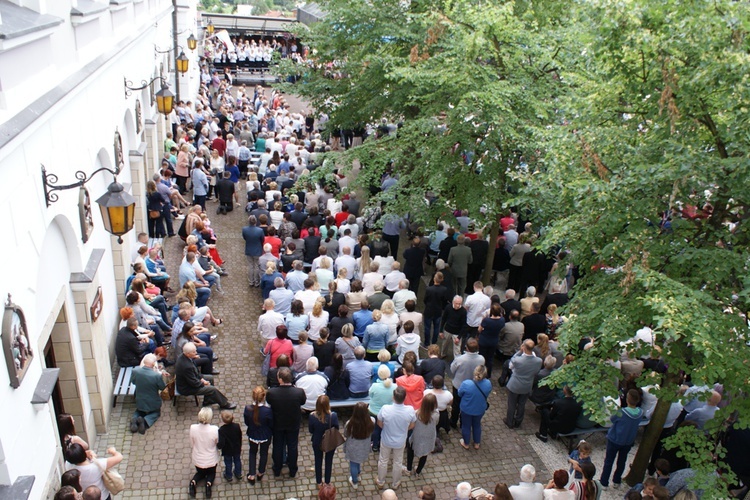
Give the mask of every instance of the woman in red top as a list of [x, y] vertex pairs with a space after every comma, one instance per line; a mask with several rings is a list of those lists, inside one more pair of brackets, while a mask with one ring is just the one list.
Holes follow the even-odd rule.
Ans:
[[288, 357], [290, 361], [293, 359], [293, 343], [287, 338], [288, 328], [284, 325], [279, 325], [276, 329], [276, 338], [268, 341], [264, 349], [264, 354], [271, 353], [270, 368], [277, 368], [277, 360], [280, 355], [284, 354]]
[[280, 251], [282, 244], [281, 239], [277, 236], [277, 232], [275, 226], [269, 226], [267, 230], [267, 234], [264, 240], [264, 244], [271, 244], [271, 251], [272, 255], [278, 259], [280, 256]]

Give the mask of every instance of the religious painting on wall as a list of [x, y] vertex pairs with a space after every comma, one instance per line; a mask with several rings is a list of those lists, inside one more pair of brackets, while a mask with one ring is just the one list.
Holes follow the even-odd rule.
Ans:
[[83, 243], [87, 242], [93, 230], [94, 226], [91, 203], [91, 199], [88, 190], [82, 186], [79, 191], [79, 218], [81, 227], [82, 239]]
[[33, 358], [33, 351], [30, 342], [24, 314], [21, 308], [12, 303], [10, 294], [9, 293], [4, 312], [1, 335], [3, 350], [10, 379], [10, 383], [13, 388], [19, 387], [30, 364]]

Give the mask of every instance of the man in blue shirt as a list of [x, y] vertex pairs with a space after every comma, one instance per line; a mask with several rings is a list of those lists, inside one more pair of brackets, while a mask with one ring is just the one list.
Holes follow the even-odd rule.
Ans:
[[301, 260], [295, 260], [293, 263], [293, 271], [287, 274], [286, 279], [286, 284], [290, 291], [293, 293], [304, 290], [304, 282], [308, 277], [307, 273], [303, 272], [304, 264]]
[[205, 212], [206, 206], [205, 205], [209, 187], [208, 179], [203, 169], [203, 160], [196, 160], [195, 165], [192, 171], [191, 176], [194, 198], [194, 204], [199, 204]]
[[354, 327], [354, 333], [361, 341], [365, 333], [367, 326], [373, 323], [373, 318], [372, 313], [369, 309], [369, 303], [365, 300], [361, 300], [361, 308], [359, 311], [355, 311], [352, 315], [352, 320]]
[[260, 283], [260, 278], [259, 259], [263, 252], [263, 245], [265, 237], [263, 229], [257, 227], [257, 221], [256, 217], [251, 215], [248, 219], [248, 225], [243, 228], [242, 235], [245, 242], [245, 253], [248, 264], [248, 277], [250, 286], [259, 287]]
[[366, 352], [364, 347], [359, 346], [354, 349], [355, 360], [346, 365], [345, 369], [349, 374], [349, 392], [351, 398], [363, 398], [368, 396], [371, 383], [372, 367], [371, 363], [364, 360]]
[[392, 473], [392, 488], [396, 489], [400, 486], [402, 469], [403, 454], [409, 430], [414, 427], [416, 420], [416, 412], [412, 407], [403, 405], [407, 393], [403, 387], [397, 387], [393, 393], [393, 404], [383, 406], [377, 416], [377, 425], [382, 429], [380, 449], [378, 463], [378, 476], [376, 483], [380, 489], [384, 488], [388, 469], [388, 464], [392, 458], [393, 462]]
[[622, 473], [624, 472], [628, 454], [634, 443], [639, 426], [643, 416], [643, 411], [637, 407], [641, 398], [639, 392], [632, 388], [626, 395], [627, 407], [611, 417], [612, 426], [607, 433], [607, 444], [605, 458], [600, 481], [604, 487], [608, 487], [610, 475], [616, 458], [617, 462], [612, 480], [615, 485], [620, 485]]
[[189, 281], [192, 281], [195, 285], [197, 296], [194, 304], [198, 307], [205, 307], [210, 296], [211, 295], [210, 286], [206, 281], [198, 279], [197, 275], [193, 266], [196, 257], [194, 252], [188, 252], [179, 269], [179, 276], [181, 288]]

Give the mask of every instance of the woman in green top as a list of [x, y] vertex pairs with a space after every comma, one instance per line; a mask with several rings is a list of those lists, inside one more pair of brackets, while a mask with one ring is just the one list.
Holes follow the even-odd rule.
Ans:
[[[369, 391], [370, 400], [369, 409], [370, 414], [376, 418], [380, 410], [384, 405], [392, 403], [392, 397], [395, 387], [391, 378], [391, 372], [387, 365], [381, 365], [378, 371], [378, 381], [372, 384]], [[372, 448], [374, 452], [379, 451], [380, 442], [381, 428], [376, 425], [372, 437]]]

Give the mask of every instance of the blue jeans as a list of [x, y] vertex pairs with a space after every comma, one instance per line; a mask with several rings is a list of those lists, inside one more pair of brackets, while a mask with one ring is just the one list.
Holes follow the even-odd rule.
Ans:
[[609, 486], [609, 477], [616, 457], [617, 461], [615, 471], [612, 480], [614, 484], [620, 484], [627, 460], [627, 456], [633, 444], [627, 445], [619, 445], [614, 443], [608, 439], [607, 442], [606, 453], [600, 481], [602, 485], [606, 487]]
[[424, 337], [425, 344], [429, 345], [437, 343], [440, 331], [441, 321], [441, 316], [431, 317], [424, 316]]
[[471, 442], [472, 432], [473, 434], [473, 439], [474, 443], [479, 444], [481, 441], [481, 422], [483, 415], [469, 415], [465, 412], [461, 412], [461, 431], [464, 444], [468, 446]]
[[379, 425], [376, 424], [373, 431], [371, 438], [372, 446], [373, 450], [378, 450], [380, 447], [381, 436], [382, 430]]
[[195, 302], [196, 307], [205, 307], [211, 294], [210, 287], [196, 287], [197, 295]]
[[233, 455], [224, 455], [223, 457], [225, 466], [224, 475], [224, 479], [232, 479], [233, 467], [234, 465], [234, 476], [238, 478], [242, 477], [242, 471], [241, 456], [239, 455], [231, 456]]
[[354, 484], [358, 484], [359, 480], [359, 477], [361, 469], [361, 465], [358, 463], [353, 462], [349, 461], [350, 469], [350, 475]]

